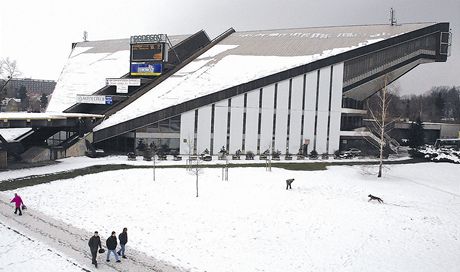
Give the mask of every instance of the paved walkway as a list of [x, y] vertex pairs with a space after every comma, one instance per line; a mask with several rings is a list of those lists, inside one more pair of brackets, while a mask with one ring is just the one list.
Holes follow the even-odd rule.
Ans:
[[[20, 234], [33, 240], [37, 240], [49, 246], [49, 250], [64, 258], [69, 257], [68, 261], [79, 267], [84, 271], [96, 271], [96, 269], [91, 264], [91, 256], [88, 245], [88, 240], [92, 235], [92, 233], [72, 226], [58, 220], [52, 218], [28, 207], [22, 216], [15, 215], [13, 205], [8, 202], [10, 201], [4, 194], [0, 193], [0, 221], [4, 224]], [[121, 259], [122, 263], [115, 263], [113, 256], [110, 263], [105, 262], [105, 258], [106, 254], [98, 254], [98, 260], [99, 266], [97, 271], [128, 271], [179, 272], [183, 272], [185, 270], [170, 264], [160, 261], [141, 252], [129, 248], [129, 252], [128, 259]], [[105, 237], [100, 237], [104, 248], [105, 248]], [[66, 257], [59, 254], [59, 252], [63, 253]]]

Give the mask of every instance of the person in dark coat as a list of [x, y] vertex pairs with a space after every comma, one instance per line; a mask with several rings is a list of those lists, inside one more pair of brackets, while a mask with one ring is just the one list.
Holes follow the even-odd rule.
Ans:
[[125, 245], [126, 245], [128, 241], [127, 229], [128, 228], [124, 227], [122, 233], [120, 233], [118, 237], [119, 239], [121, 249], [117, 252], [118, 254], [119, 255], [126, 259], [125, 252]]
[[93, 236], [89, 239], [88, 245], [89, 245], [92, 257], [92, 264], [94, 264], [97, 269], [97, 262], [96, 258], [97, 256], [98, 248], [100, 248], [102, 249], [100, 238], [97, 231], [95, 231]]
[[291, 179], [287, 179], [286, 182], [286, 190], [291, 189], [292, 189], [291, 185], [294, 180], [292, 177]]
[[106, 240], [107, 252], [107, 260], [105, 261], [109, 262], [110, 260], [110, 253], [114, 253], [112, 254], [115, 255], [116, 262], [120, 262], [119, 258], [115, 250], [116, 250], [117, 244], [117, 240], [115, 231], [112, 231], [111, 236]]

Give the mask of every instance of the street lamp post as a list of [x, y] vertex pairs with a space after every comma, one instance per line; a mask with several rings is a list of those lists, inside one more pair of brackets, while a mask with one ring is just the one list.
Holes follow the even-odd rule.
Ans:
[[3, 90], [11, 79], [12, 79], [11, 76], [8, 76], [6, 82], [5, 82], [0, 90], [1, 93]]

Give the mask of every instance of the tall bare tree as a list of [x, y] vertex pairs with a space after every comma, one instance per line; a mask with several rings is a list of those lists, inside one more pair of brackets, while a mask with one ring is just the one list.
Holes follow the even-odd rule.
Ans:
[[17, 77], [21, 75], [21, 73], [18, 68], [17, 66], [17, 62], [14, 60], [10, 60], [10, 58], [8, 57], [6, 58], [0, 59], [0, 76], [5, 79], [9, 79]]
[[0, 81], [0, 100], [2, 100], [5, 96], [6, 98], [6, 90], [5, 88], [8, 84], [10, 80], [21, 75], [21, 73], [18, 69], [17, 64], [15, 60], [11, 60], [7, 57], [8, 58], [4, 58], [0, 59], [0, 79], [2, 79], [3, 79], [3, 82]]
[[368, 111], [372, 119], [368, 128], [375, 133], [379, 135], [378, 144], [371, 143], [379, 149], [379, 166], [378, 177], [382, 177], [382, 173], [385, 145], [391, 140], [387, 134], [391, 127], [391, 124], [395, 122], [397, 118], [392, 118], [390, 112], [390, 107], [391, 103], [392, 95], [389, 94], [388, 82], [388, 78], [385, 76], [384, 83], [384, 87], [376, 94], [377, 96], [376, 103], [373, 105], [369, 105], [369, 100], [367, 101], [367, 105]]

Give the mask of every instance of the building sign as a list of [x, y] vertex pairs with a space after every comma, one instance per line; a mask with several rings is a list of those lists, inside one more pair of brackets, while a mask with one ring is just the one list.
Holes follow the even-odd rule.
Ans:
[[139, 86], [141, 85], [141, 81], [140, 78], [132, 79], [134, 78], [109, 78], [107, 79], [106, 80], [106, 85], [111, 86], [116, 86], [117, 90], [116, 89], [116, 93], [128, 93], [128, 87], [131, 86]]
[[144, 43], [166, 43], [167, 41], [167, 35], [165, 34], [151, 34], [149, 35], [141, 35], [131, 36], [131, 44]]
[[148, 62], [132, 62], [130, 72], [131, 70], [131, 75], [136, 76], [157, 76], [162, 74], [163, 70], [163, 65], [162, 63]]
[[154, 34], [150, 35], [140, 35], [131, 37], [130, 54], [130, 75], [135, 76], [158, 76], [162, 74], [164, 63], [168, 61], [168, 40], [166, 34]]
[[113, 103], [112, 98], [111, 96], [107, 96], [89, 95], [77, 95], [76, 97], [76, 101], [77, 103], [94, 104], [111, 104]]

